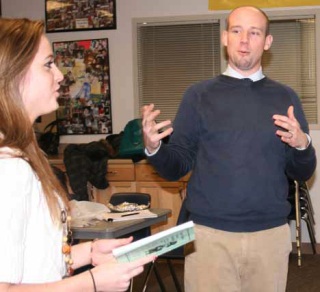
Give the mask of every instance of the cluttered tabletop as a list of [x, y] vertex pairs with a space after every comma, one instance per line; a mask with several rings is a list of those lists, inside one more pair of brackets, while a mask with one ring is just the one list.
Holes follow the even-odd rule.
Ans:
[[154, 208], [148, 209], [156, 216], [140, 218], [136, 216], [136, 218], [128, 220], [109, 220], [108, 216], [102, 220], [97, 220], [92, 224], [88, 226], [76, 227], [72, 227], [73, 237], [76, 239], [84, 239], [107, 238], [117, 238], [141, 229], [147, 227], [160, 223], [165, 222], [171, 213], [171, 209]]

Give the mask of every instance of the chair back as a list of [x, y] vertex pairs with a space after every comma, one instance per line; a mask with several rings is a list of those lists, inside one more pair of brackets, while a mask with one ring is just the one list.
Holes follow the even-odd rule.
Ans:
[[151, 198], [150, 194], [146, 193], [132, 192], [122, 193], [118, 192], [120, 193], [116, 193], [112, 194], [112, 195], [109, 202], [113, 205], [117, 205], [123, 203], [123, 202], [134, 203], [141, 205], [149, 205], [151, 202]]
[[[109, 202], [113, 205], [117, 205], [123, 203], [123, 202], [134, 203], [141, 205], [141, 204], [146, 205], [151, 205], [151, 198], [150, 194], [146, 193], [132, 192], [119, 192], [111, 195]], [[151, 229], [150, 227], [146, 227], [142, 229], [141, 229], [130, 234], [128, 234], [122, 237], [134, 236], [133, 237], [133, 241], [135, 241], [146, 237], [151, 235]]]

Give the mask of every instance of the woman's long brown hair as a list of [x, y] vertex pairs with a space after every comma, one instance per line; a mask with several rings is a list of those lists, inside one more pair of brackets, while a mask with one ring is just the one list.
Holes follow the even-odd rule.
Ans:
[[24, 106], [20, 92], [20, 85], [28, 70], [38, 50], [41, 38], [44, 33], [44, 25], [42, 21], [34, 21], [26, 19], [10, 19], [0, 18], [0, 122], [0, 133], [2, 134], [0, 140], [0, 148], [5, 146], [22, 151], [21, 157], [28, 161], [34, 171], [41, 182], [43, 190], [50, 212], [52, 218], [56, 223], [60, 223], [60, 210], [57, 195], [59, 195], [66, 206], [68, 201], [66, 194], [59, 181], [53, 172], [51, 167], [45, 155], [39, 147], [35, 135], [32, 124]]

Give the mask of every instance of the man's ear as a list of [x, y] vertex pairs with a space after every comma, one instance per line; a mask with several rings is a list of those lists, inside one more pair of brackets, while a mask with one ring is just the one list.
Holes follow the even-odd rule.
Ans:
[[265, 51], [269, 50], [271, 46], [273, 41], [273, 36], [271, 35], [270, 35], [266, 36], [266, 38], [264, 48]]
[[225, 29], [222, 33], [221, 40], [222, 44], [226, 47], [227, 46], [228, 38], [228, 33]]

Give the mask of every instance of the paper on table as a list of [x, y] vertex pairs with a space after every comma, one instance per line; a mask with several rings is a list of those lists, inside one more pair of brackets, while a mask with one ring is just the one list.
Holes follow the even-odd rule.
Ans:
[[128, 212], [118, 213], [104, 213], [103, 215], [103, 219], [107, 221], [121, 221], [138, 219], [151, 218], [157, 217], [158, 215], [154, 213], [149, 210], [143, 210], [139, 211]]

